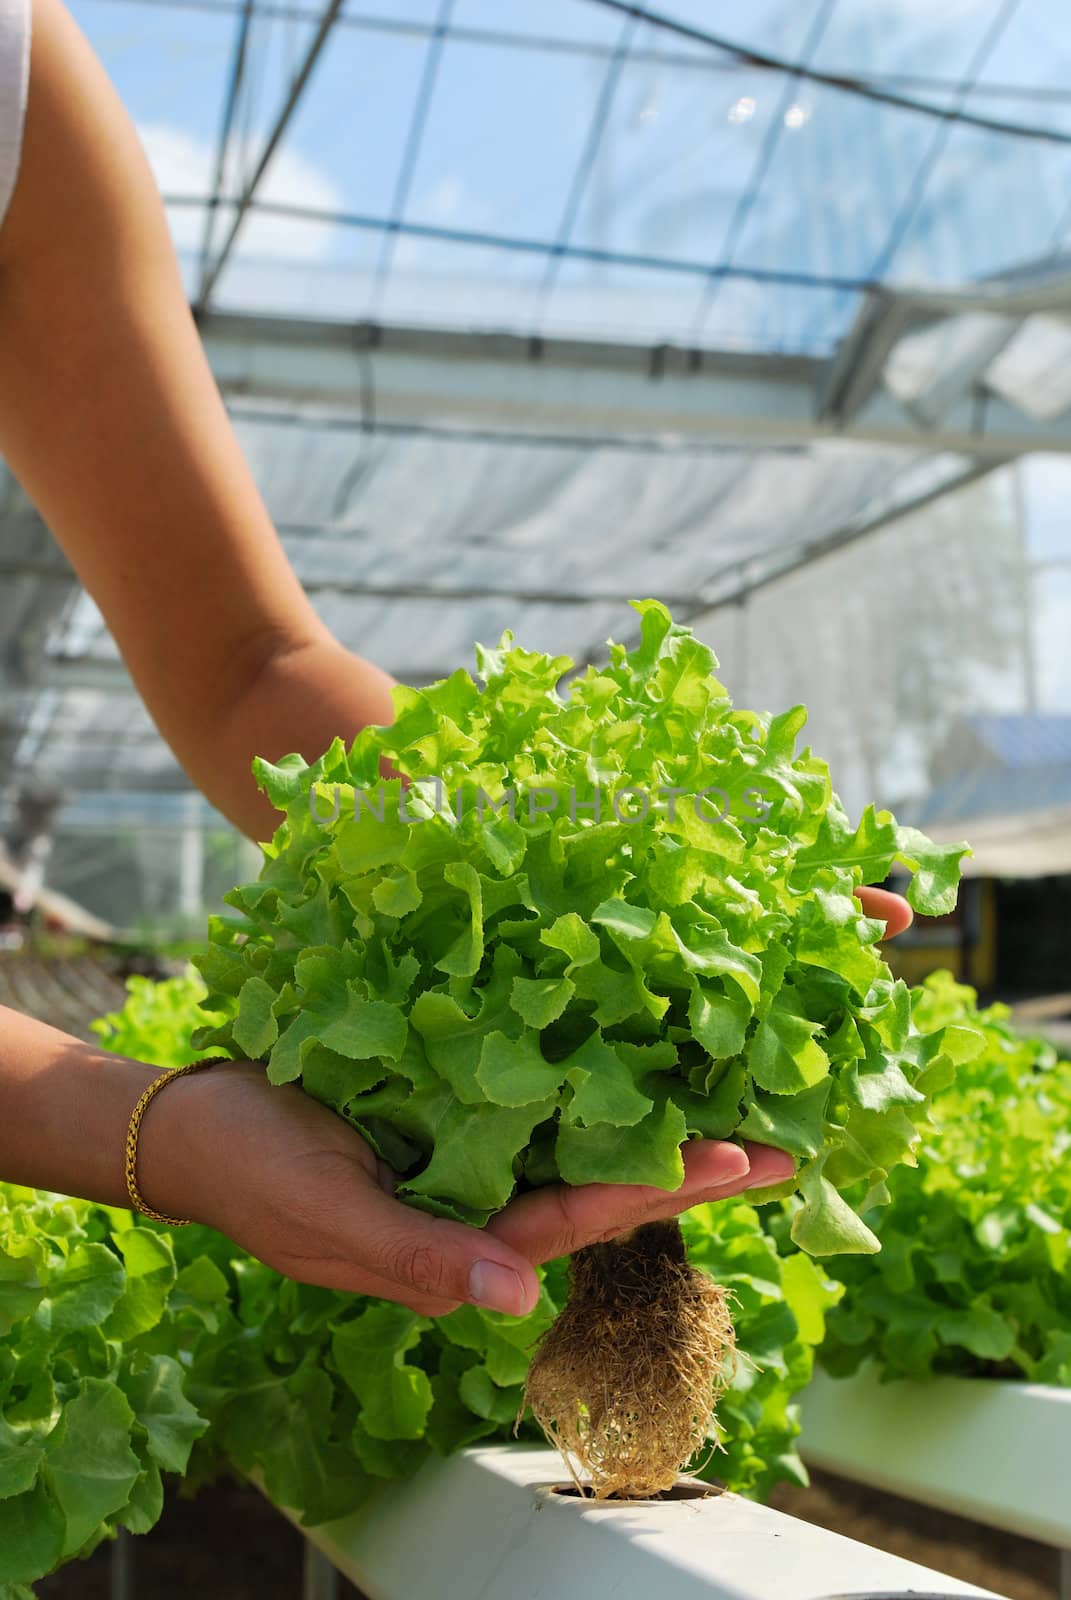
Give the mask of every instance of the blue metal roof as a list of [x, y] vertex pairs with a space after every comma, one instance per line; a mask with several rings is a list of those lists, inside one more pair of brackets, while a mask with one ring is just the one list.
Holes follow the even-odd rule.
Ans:
[[[1064, 765], [1026, 766], [995, 772], [966, 772], [935, 786], [910, 817], [912, 823], [924, 829], [941, 824], [952, 825], [978, 818], [1024, 814], [1071, 805], [1071, 761]], [[907, 808], [901, 808], [905, 821]]]
[[966, 725], [982, 744], [1008, 768], [1019, 769], [1066, 765], [1068, 781], [1071, 785], [1071, 715], [1039, 714], [975, 715], [965, 719]]

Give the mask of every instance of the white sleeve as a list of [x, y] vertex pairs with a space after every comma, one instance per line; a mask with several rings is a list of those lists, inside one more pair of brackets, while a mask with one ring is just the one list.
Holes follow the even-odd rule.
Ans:
[[3, 222], [18, 174], [28, 82], [30, 46], [30, 0], [0, 0], [0, 226]]

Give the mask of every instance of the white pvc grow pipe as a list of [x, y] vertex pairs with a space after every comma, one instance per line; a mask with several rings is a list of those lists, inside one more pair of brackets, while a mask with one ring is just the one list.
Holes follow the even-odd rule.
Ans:
[[1065, 1549], [1071, 1546], [1071, 1389], [984, 1379], [938, 1378], [925, 1382], [882, 1382], [869, 1366], [847, 1380], [817, 1374], [801, 1398], [801, 1452], [809, 1465]]
[[729, 1494], [672, 1502], [592, 1503], [554, 1493], [564, 1478], [561, 1463], [553, 1451], [529, 1446], [495, 1446], [466, 1450], [446, 1460], [432, 1459], [406, 1483], [387, 1486], [353, 1516], [306, 1534], [370, 1600], [625, 1600], [905, 1600], [993, 1600], [993, 1594]]

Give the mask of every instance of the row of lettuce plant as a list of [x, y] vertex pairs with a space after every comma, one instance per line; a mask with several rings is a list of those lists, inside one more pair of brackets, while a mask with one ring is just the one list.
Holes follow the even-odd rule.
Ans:
[[[959, 1067], [954, 1081], [934, 1095], [931, 1126], [917, 1148], [918, 1171], [897, 1167], [887, 1179], [888, 1201], [863, 1216], [882, 1244], [879, 1254], [832, 1258], [826, 1268], [846, 1291], [829, 1317], [820, 1362], [834, 1376], [848, 1376], [869, 1359], [886, 1378], [959, 1374], [1071, 1387], [1071, 1064], [1042, 1038], [1025, 1037], [1012, 1026], [1008, 1007], [998, 1003], [979, 1010], [974, 991], [942, 972], [925, 981], [915, 1005], [916, 1020], [924, 1032], [961, 1021], [984, 1037], [984, 1049]], [[773, 1228], [792, 1249], [783, 1218]]]

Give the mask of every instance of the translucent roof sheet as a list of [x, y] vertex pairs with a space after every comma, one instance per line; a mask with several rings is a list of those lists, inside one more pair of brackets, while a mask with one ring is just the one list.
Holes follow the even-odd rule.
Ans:
[[[670, 0], [646, 7], [609, 0], [72, 0], [73, 8], [134, 118], [163, 192], [187, 287], [247, 457], [300, 576], [333, 629], [402, 677], [419, 680], [451, 669], [504, 628], [582, 659], [630, 630], [629, 595], [660, 594], [687, 617], [751, 592], [897, 514], [1030, 449], [1071, 446], [1067, 258], [1071, 228], [1071, 42], [1062, 0]], [[139, 707], [101, 622], [23, 499], [0, 479], [1, 770], [62, 786], [176, 790], [185, 782]]]
[[[506, 628], [534, 646], [582, 660], [599, 653], [607, 637], [630, 637], [635, 619], [628, 598], [657, 593], [683, 616], [711, 607], [766, 564], [798, 561], [805, 549], [962, 474], [961, 459], [888, 449], [865, 451], [832, 441], [809, 450], [766, 451], [545, 445], [402, 433], [371, 435], [236, 407], [235, 427], [296, 571], [334, 634], [405, 681], [428, 681], [472, 662], [472, 641], [495, 642]], [[34, 559], [58, 577], [22, 578], [26, 599], [20, 612], [16, 587], [6, 584], [0, 628], [29, 645], [26, 688], [5, 690], [0, 745], [9, 771], [62, 790], [185, 788], [186, 781], [136, 699], [102, 618], [45, 544], [43, 529]], [[771, 512], [769, 471], [776, 460], [779, 502], [793, 507], [791, 518]], [[30, 600], [49, 608], [31, 617]]]
[[248, 17], [237, 0], [75, 0], [74, 9], [136, 119], [166, 198], [193, 299], [210, 307], [556, 334], [827, 352], [848, 325], [859, 288], [875, 281], [960, 283], [1012, 267], [1060, 245], [1071, 222], [1071, 106], [1059, 0], [815, 0], [725, 4], [667, 0], [646, 18], [614, 0], [335, 0], [322, 10], [304, 0], [255, 0]]

